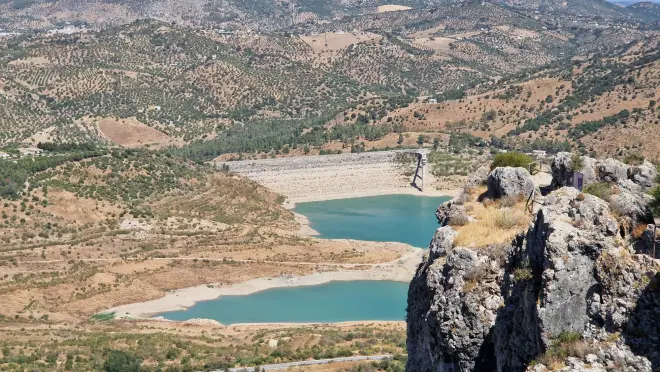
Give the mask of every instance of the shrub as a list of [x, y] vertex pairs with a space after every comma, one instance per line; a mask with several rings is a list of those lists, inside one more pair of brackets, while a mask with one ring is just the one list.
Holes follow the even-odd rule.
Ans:
[[520, 264], [514, 271], [513, 273], [513, 277], [515, 282], [519, 282], [528, 280], [532, 279], [533, 275], [530, 265], [530, 263], [528, 259], [524, 259]]
[[582, 340], [582, 336], [579, 332], [562, 331], [556, 338], [552, 340], [550, 347], [546, 351], [539, 359], [540, 362], [546, 365], [551, 365], [555, 362], [561, 362], [569, 357], [574, 357], [582, 359], [588, 354], [596, 352], [596, 347]]
[[516, 210], [505, 208], [498, 213], [495, 218], [495, 224], [498, 228], [505, 229], [509, 229], [514, 227], [518, 225], [523, 221], [524, 217], [523, 212]]
[[492, 170], [498, 167], [520, 167], [527, 168], [529, 164], [533, 162], [533, 159], [528, 155], [522, 153], [516, 152], [507, 152], [505, 153], [500, 153], [496, 155], [492, 163], [490, 168]]
[[653, 214], [657, 217], [660, 216], [660, 186], [656, 186], [650, 193], [653, 198], [654, 198], [652, 202], [651, 201], [651, 206]]
[[642, 156], [638, 154], [628, 154], [623, 160], [623, 162], [629, 165], [636, 166], [636, 165], [640, 165], [644, 162], [645, 158]]
[[519, 282], [528, 280], [532, 278], [532, 272], [530, 268], [528, 267], [521, 267], [515, 269], [513, 275], [514, 273], [514, 280], [515, 282]]
[[141, 360], [136, 357], [136, 356], [123, 351], [115, 350], [111, 350], [103, 366], [104, 371], [109, 372], [139, 372], [141, 363]]
[[612, 183], [608, 182], [597, 182], [584, 187], [584, 193], [593, 195], [609, 202], [609, 199], [613, 193], [613, 187]]
[[116, 313], [115, 312], [111, 312], [109, 313], [101, 313], [93, 314], [90, 318], [91, 320], [102, 321], [106, 321], [113, 320], [115, 317]]
[[571, 170], [575, 172], [578, 171], [582, 170], [584, 166], [584, 162], [580, 154], [578, 153], [573, 153], [571, 159]]

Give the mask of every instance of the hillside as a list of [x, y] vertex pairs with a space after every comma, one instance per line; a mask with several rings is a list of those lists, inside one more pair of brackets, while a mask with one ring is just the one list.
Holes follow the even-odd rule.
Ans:
[[[453, 0], [403, 0], [391, 3], [383, 3], [376, 1], [338, 1], [303, 0], [291, 1], [255, 0], [240, 1], [232, 0], [191, 0], [184, 3], [170, 0], [138, 0], [102, 1], [92, 2], [77, 0], [64, 1], [60, 0], [6, 0], [0, 3], [0, 13], [4, 15], [0, 20], [0, 28], [13, 30], [62, 28], [68, 24], [97, 28], [120, 25], [147, 18], [156, 19], [169, 23], [173, 22], [195, 27], [213, 27], [235, 30], [257, 29], [270, 31], [312, 23], [319, 23], [344, 18], [360, 17], [371, 14], [383, 14], [393, 10], [399, 13], [411, 9], [441, 8], [458, 2]], [[514, 0], [494, 0], [493, 4], [501, 4], [525, 12], [541, 12], [545, 14], [587, 16], [598, 14], [602, 17], [623, 19], [639, 15], [634, 11], [630, 11], [601, 0], [558, 1]]]
[[660, 19], [660, 4], [652, 2], [637, 2], [626, 7], [626, 9], [636, 17], [647, 20], [654, 20], [656, 21]]
[[[570, 24], [570, 17], [533, 16], [491, 3], [461, 3], [426, 11], [389, 12], [341, 18], [335, 21], [308, 25], [307, 29], [265, 33], [239, 32], [228, 34], [208, 29], [196, 29], [153, 21], [140, 21], [99, 31], [80, 31], [69, 34], [42, 33], [0, 36], [0, 147], [21, 144], [33, 146], [40, 142], [91, 142], [128, 147], [178, 147], [193, 143], [216, 148], [212, 153], [194, 158], [207, 160], [219, 154], [246, 151], [280, 149], [283, 145], [310, 144], [319, 145], [340, 137], [329, 138], [323, 125], [356, 112], [370, 117], [362, 123], [359, 115], [343, 122], [353, 126], [345, 132], [364, 136], [373, 130], [363, 125], [386, 120], [390, 114], [426, 97], [436, 97], [441, 101], [452, 100], [452, 93], [476, 86], [487, 87], [515, 73], [555, 70], [570, 69], [570, 57], [614, 53], [630, 43], [656, 40], [654, 32], [621, 20], [602, 25], [595, 20]], [[373, 138], [396, 131], [420, 129], [415, 124], [402, 129], [399, 122], [384, 122]], [[243, 135], [265, 135], [264, 141], [243, 141]], [[183, 153], [200, 153], [194, 148]]]
[[[660, 95], [658, 39], [650, 38], [607, 55], [596, 55], [590, 58], [579, 58], [570, 62], [570, 67], [560, 64], [512, 75], [495, 83], [480, 84], [464, 93], [456, 92], [458, 99], [444, 99], [443, 95], [428, 97], [388, 113], [386, 117], [375, 119], [376, 126], [391, 123], [401, 126], [405, 131], [428, 132], [428, 136], [457, 134], [461, 133], [476, 136], [488, 141], [492, 146], [505, 149], [517, 148], [527, 151], [536, 149], [554, 152], [563, 149], [577, 148], [585, 152], [623, 158], [628, 155], [641, 155], [658, 160], [657, 136], [660, 132], [656, 99]], [[347, 111], [344, 116], [345, 122], [359, 121], [368, 111], [357, 109]], [[431, 103], [430, 99], [437, 99], [438, 103]]]
[[[146, 150], [114, 150], [53, 147], [42, 157], [0, 161], [0, 299], [1, 369], [73, 370], [78, 371], [102, 370], [110, 349], [123, 349], [142, 360], [146, 370], [210, 369], [345, 355], [383, 352], [401, 353], [405, 338], [403, 324], [348, 324], [317, 327], [291, 326], [225, 326], [213, 321], [166, 322], [150, 319], [131, 321], [115, 320], [111, 313], [97, 314], [115, 306], [159, 298], [176, 289], [197, 286], [229, 285], [260, 277], [288, 278], [318, 271], [333, 272], [346, 265], [361, 271], [360, 264], [383, 263], [396, 260], [410, 248], [395, 244], [320, 240], [300, 235], [292, 213], [281, 206], [283, 198], [248, 179], [189, 162], [174, 156]], [[269, 339], [279, 340], [279, 347], [272, 347]]]

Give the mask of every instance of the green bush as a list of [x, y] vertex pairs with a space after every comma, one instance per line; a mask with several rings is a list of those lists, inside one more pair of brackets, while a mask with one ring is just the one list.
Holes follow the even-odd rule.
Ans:
[[645, 158], [641, 155], [632, 153], [634, 154], [628, 154], [623, 160], [624, 163], [633, 166], [640, 165], [644, 162]]
[[127, 353], [123, 351], [115, 350], [111, 350], [103, 366], [104, 371], [109, 372], [139, 372], [141, 363], [141, 360], [134, 355]]
[[113, 320], [115, 317], [116, 312], [111, 312], [107, 313], [101, 313], [93, 314], [90, 318], [91, 320], [102, 321], [106, 321]]
[[584, 166], [584, 162], [580, 154], [578, 153], [573, 153], [571, 159], [571, 170], [575, 172], [577, 172], [581, 171]]
[[520, 167], [527, 168], [529, 164], [533, 162], [533, 159], [528, 155], [522, 153], [516, 152], [507, 152], [505, 153], [500, 153], [496, 155], [491, 165], [491, 170], [492, 170], [498, 167]]
[[584, 193], [596, 196], [604, 200], [609, 201], [609, 198], [613, 195], [613, 190], [612, 183], [608, 182], [598, 182], [589, 185], [585, 187], [583, 191]]
[[516, 282], [520, 282], [528, 280], [532, 278], [533, 276], [531, 269], [528, 267], [523, 267], [521, 268], [516, 268], [514, 271], [514, 281]]
[[654, 198], [651, 204], [652, 211], [655, 217], [660, 217], [660, 186], [656, 186], [650, 193], [653, 198]]

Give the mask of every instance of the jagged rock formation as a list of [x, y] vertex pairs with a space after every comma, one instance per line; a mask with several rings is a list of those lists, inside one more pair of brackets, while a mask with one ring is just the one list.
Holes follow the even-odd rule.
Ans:
[[452, 199], [441, 204], [436, 210], [435, 215], [438, 221], [441, 226], [445, 226], [449, 224], [453, 218], [461, 217], [462, 218], [467, 216], [467, 212], [462, 204], [462, 200], [458, 199]]
[[626, 219], [626, 224], [629, 229], [638, 223], [652, 223], [652, 217], [649, 205], [651, 199], [646, 193], [653, 185], [658, 174], [655, 166], [645, 160], [641, 165], [631, 166], [610, 158], [603, 160], [598, 160], [581, 155], [579, 162], [582, 164], [573, 164], [575, 160], [570, 153], [563, 152], [556, 155], [552, 164], [553, 182], [553, 187], [571, 186], [574, 172], [578, 171], [584, 174], [583, 184], [585, 188], [598, 182], [605, 183], [614, 187], [610, 195], [605, 196], [613, 210]]
[[615, 182], [630, 180], [645, 191], [654, 186], [655, 180], [658, 174], [655, 166], [647, 161], [639, 165], [631, 166], [610, 158], [603, 160], [599, 160], [585, 156], [580, 156], [579, 160], [581, 164], [573, 164], [574, 160], [572, 154], [567, 152], [560, 152], [555, 156], [551, 166], [553, 177], [553, 186], [556, 188], [564, 186], [571, 186], [574, 170], [584, 174], [583, 184], [585, 187], [596, 182]]
[[[486, 371], [543, 371], [560, 368], [565, 371], [660, 371], [660, 262], [646, 255], [635, 254], [626, 238], [620, 234], [626, 217], [613, 212], [611, 203], [568, 186], [549, 193], [526, 233], [520, 235], [509, 245], [481, 248], [455, 247], [454, 240], [458, 233], [448, 226], [438, 229], [429, 250], [410, 285], [408, 300], [408, 372]], [[634, 171], [618, 162], [585, 160], [583, 164], [595, 165], [594, 180], [606, 179], [640, 193], [651, 173], [644, 164]], [[560, 156], [553, 166], [557, 183], [565, 182], [571, 154]], [[497, 176], [499, 189], [520, 190], [518, 178]], [[446, 218], [447, 213], [461, 204], [455, 202], [437, 210], [438, 219]], [[511, 178], [512, 185], [501, 185]]]
[[[494, 361], [489, 357], [492, 353], [492, 348], [489, 342], [491, 329], [494, 322], [498, 308], [502, 302], [497, 277], [500, 268], [489, 256], [481, 255], [470, 249], [452, 248], [454, 238], [457, 233], [450, 227], [446, 226], [437, 231], [431, 244], [430, 251], [411, 283], [408, 301], [408, 334], [409, 370], [422, 371], [444, 371], [481, 369]], [[433, 300], [420, 302], [419, 298]]]

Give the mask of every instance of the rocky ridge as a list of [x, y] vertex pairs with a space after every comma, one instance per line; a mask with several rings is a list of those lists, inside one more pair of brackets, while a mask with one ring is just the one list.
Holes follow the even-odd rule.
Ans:
[[[634, 249], [629, 232], [632, 224], [647, 222], [649, 209], [644, 191], [651, 187], [657, 174], [651, 164], [628, 166], [615, 160], [581, 159], [579, 169], [585, 176], [585, 186], [604, 182], [615, 190], [604, 199], [571, 188], [573, 167], [571, 154], [559, 153], [552, 164], [553, 184], [558, 188], [543, 198], [527, 231], [520, 234], [509, 244], [475, 248], [455, 246], [456, 232], [448, 224], [452, 216], [467, 212], [463, 206], [467, 193], [440, 206], [436, 214], [442, 226], [436, 231], [428, 252], [411, 283], [408, 298], [408, 371], [542, 371], [551, 370], [574, 371], [660, 371], [660, 262]], [[506, 195], [495, 190], [505, 188], [520, 190], [526, 183], [524, 173], [519, 170], [501, 168], [485, 176], [484, 172], [471, 178], [471, 187], [479, 183], [488, 185], [487, 195]], [[500, 176], [515, 173], [515, 177]]]

